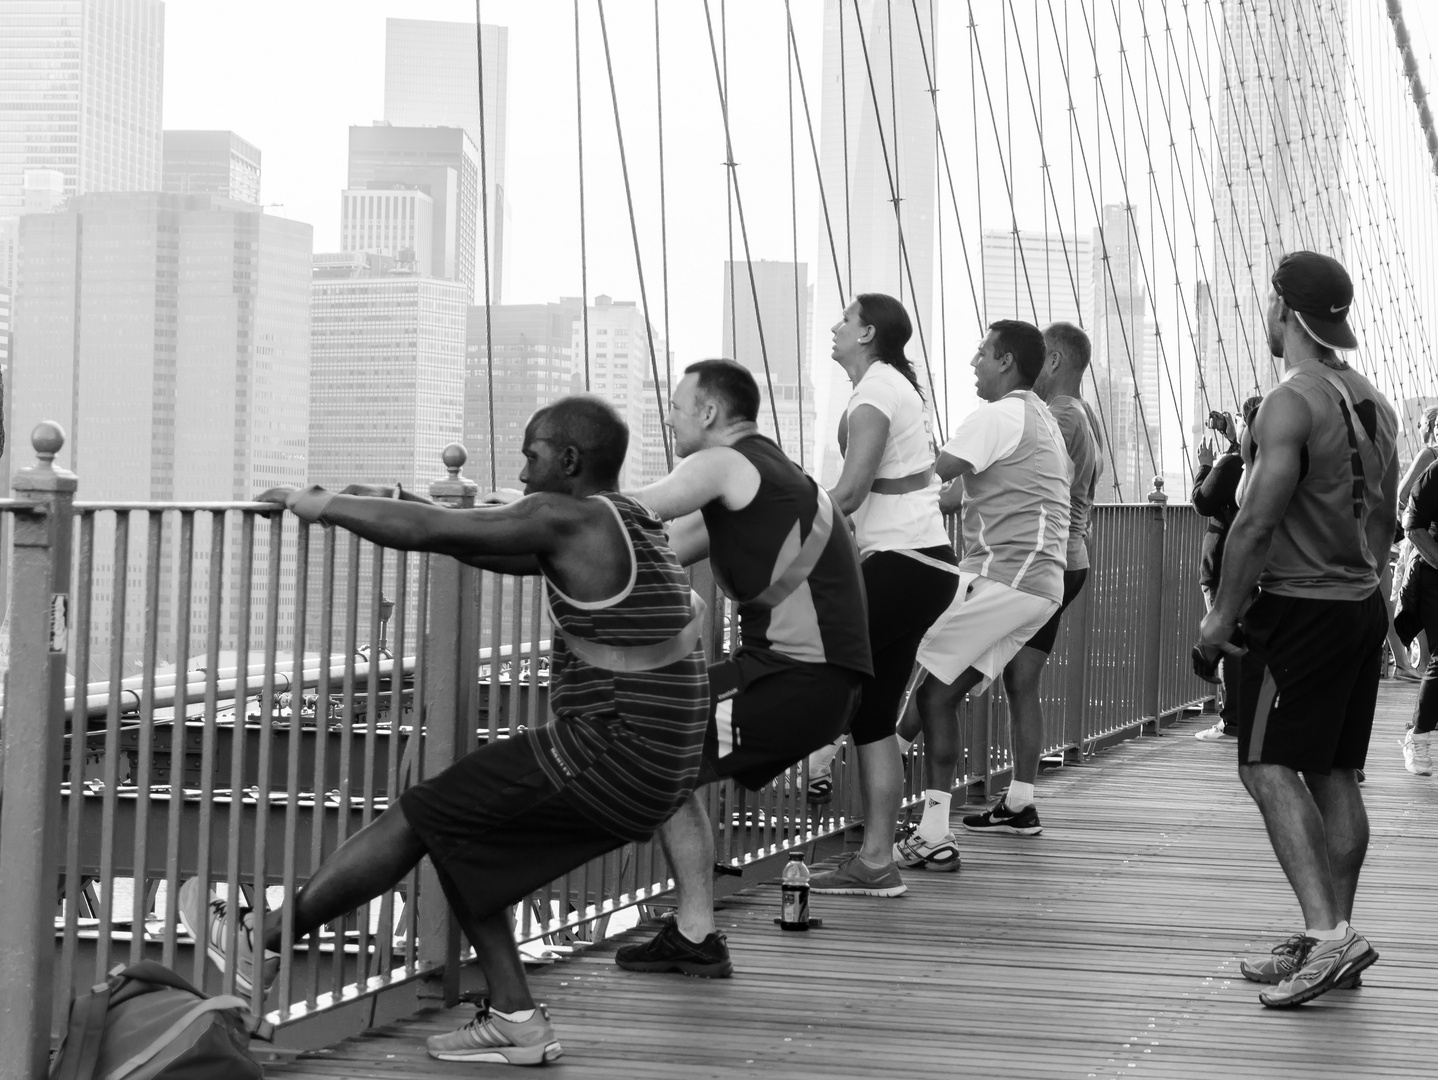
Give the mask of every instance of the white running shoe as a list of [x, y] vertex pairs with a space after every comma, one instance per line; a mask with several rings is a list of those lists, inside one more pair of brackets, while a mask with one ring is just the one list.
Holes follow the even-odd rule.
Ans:
[[517, 1065], [542, 1065], [562, 1057], [562, 1049], [549, 1019], [547, 1008], [542, 1004], [538, 1005], [529, 1019], [519, 1022], [506, 1020], [494, 1014], [487, 1000], [480, 1003], [478, 1013], [471, 1022], [450, 1033], [432, 1036], [427, 1039], [427, 1050], [430, 1056], [440, 1060], [460, 1062], [482, 1062]]
[[1402, 749], [1406, 771], [1416, 775], [1425, 776], [1432, 776], [1433, 769], [1431, 757], [1431, 732], [1420, 734], [1409, 728], [1400, 744]]

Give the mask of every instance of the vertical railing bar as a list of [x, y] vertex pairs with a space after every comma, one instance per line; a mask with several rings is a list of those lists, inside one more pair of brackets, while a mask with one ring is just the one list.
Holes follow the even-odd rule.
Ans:
[[[336, 846], [347, 840], [352, 788], [350, 778], [355, 700], [355, 668], [358, 628], [360, 539], [357, 534], [347, 533], [346, 604], [344, 631], [345, 654], [342, 697], [339, 773], [340, 796], [336, 829]], [[331, 992], [338, 994], [343, 988], [344, 958], [346, 954], [348, 924], [353, 916], [346, 916], [335, 924], [335, 951], [332, 959]], [[363, 971], [363, 961], [361, 957], [359, 970]]]
[[[218, 670], [223, 621], [224, 576], [227, 529], [227, 515], [221, 510], [210, 513], [210, 556], [207, 581], [208, 597], [205, 692], [200, 765], [200, 796], [198, 808], [199, 851], [197, 855], [198, 889], [201, 896], [208, 897], [211, 886], [211, 868], [213, 841], [215, 793], [214, 776], [218, 721]], [[203, 942], [196, 941], [194, 949], [192, 983], [204, 987], [207, 953]]]
[[[257, 773], [256, 779], [253, 884], [254, 926], [263, 928], [267, 901], [268, 824], [273, 760], [276, 702], [275, 671], [278, 654], [279, 606], [283, 545], [283, 514], [273, 512], [268, 518], [264, 646], [264, 664], [260, 700]], [[261, 978], [252, 981], [252, 1010], [257, 1016], [262, 1013], [266, 989]], [[291, 755], [298, 753], [299, 748], [293, 730], [287, 746]], [[304, 678], [302, 665], [291, 673], [291, 684]]]
[[146, 513], [146, 568], [142, 681], [136, 763], [135, 797], [136, 801], [130, 963], [136, 963], [143, 959], [147, 915], [149, 911], [149, 823], [151, 800], [150, 784], [154, 737], [154, 698], [155, 668], [158, 661], [158, 630], [161, 548], [163, 515], [159, 510]]
[[59, 986], [68, 989], [75, 985], [78, 944], [79, 898], [81, 894], [79, 848], [80, 824], [85, 815], [86, 790], [84, 775], [89, 746], [87, 696], [84, 692], [89, 676], [93, 611], [94, 513], [77, 511], [75, 517], [79, 535], [77, 580], [72, 585], [76, 598], [75, 666], [75, 702], [70, 727], [70, 764], [66, 827], [64, 934], [60, 965], [57, 976]]
[[[296, 517], [294, 616], [290, 699], [289, 748], [286, 764], [286, 805], [282, 875], [285, 898], [294, 896], [297, 884], [297, 851], [300, 786], [300, 744], [304, 736], [302, 714], [304, 692], [309, 571], [309, 543], [310, 523]], [[287, 902], [281, 908], [281, 965], [279, 975], [280, 992], [278, 1006], [281, 1013], [287, 1012], [294, 998], [293, 978], [294, 904]], [[324, 742], [325, 732], [317, 700], [314, 736], [316, 748]], [[324, 811], [322, 791], [315, 791], [313, 816], [321, 820]], [[316, 941], [311, 939], [311, 957], [317, 957]]]
[[177, 950], [177, 900], [180, 881], [180, 823], [185, 801], [184, 778], [188, 684], [188, 666], [191, 637], [191, 607], [193, 591], [194, 511], [181, 511], [178, 520], [179, 535], [177, 576], [175, 660], [177, 693], [172, 717], [170, 757], [170, 789], [166, 839], [166, 908], [164, 921], [162, 963], [171, 968], [175, 967]]
[[[379, 701], [379, 664], [378, 645], [381, 623], [380, 603], [383, 597], [384, 562], [385, 548], [371, 544], [371, 565], [369, 637], [366, 649], [368, 660], [365, 687], [365, 703], [366, 715], [363, 758], [361, 828], [368, 826], [373, 819], [376, 794], [376, 771]], [[358, 929], [357, 980], [362, 984], [370, 972], [369, 953], [372, 904], [367, 901], [357, 913]]]
[[[320, 534], [322, 549], [322, 577], [320, 601], [319, 666], [315, 705], [316, 739], [313, 789], [315, 809], [311, 825], [310, 872], [318, 867], [324, 858], [324, 822], [328, 812], [327, 763], [331, 729], [330, 674], [333, 661], [333, 611], [335, 596], [336, 550], [337, 542], [335, 529], [323, 529]], [[305, 1002], [313, 1004], [319, 996], [321, 957], [321, 927], [310, 934], [308, 946], [310, 962], [307, 966]], [[342, 934], [343, 920], [339, 920], [332, 928], [337, 935]]]
[[[408, 599], [408, 554], [403, 551], [395, 551], [395, 596], [393, 612], [394, 628], [389, 693], [389, 722], [387, 764], [385, 791], [387, 806], [399, 805], [399, 770], [403, 743], [402, 734], [404, 691], [403, 666], [406, 624], [405, 616]], [[386, 974], [393, 969], [394, 909], [394, 891], [389, 891], [381, 899], [378, 934], [375, 945], [376, 974]]]
[[[417, 562], [416, 576], [417, 608], [415, 634], [415, 669], [412, 691], [414, 706], [414, 717], [410, 738], [419, 741], [410, 757], [412, 774], [403, 780], [406, 786], [418, 782], [423, 776], [424, 745], [426, 717], [424, 709], [428, 662], [427, 649], [429, 618], [429, 553], [420, 553]], [[408, 877], [405, 932], [407, 969], [414, 970], [418, 960], [417, 943], [419, 887], [419, 872], [417, 866]]]
[[111, 607], [109, 689], [103, 774], [104, 792], [101, 838], [101, 871], [100, 910], [97, 930], [96, 981], [105, 979], [110, 966], [115, 872], [115, 844], [120, 746], [121, 685], [124, 665], [125, 613], [128, 578], [129, 511], [116, 511]]
[[[229, 909], [237, 914], [242, 908], [241, 860], [242, 821], [245, 811], [243, 789], [249, 666], [254, 545], [254, 516], [247, 512], [240, 512], [240, 563], [237, 584], [236, 625], [236, 684], [233, 701], [230, 790], [226, 856], [226, 890]], [[236, 955], [240, 925], [240, 918], [227, 919], [224, 949], [227, 955]], [[223, 994], [235, 993], [235, 968], [229, 965], [222, 979]]]

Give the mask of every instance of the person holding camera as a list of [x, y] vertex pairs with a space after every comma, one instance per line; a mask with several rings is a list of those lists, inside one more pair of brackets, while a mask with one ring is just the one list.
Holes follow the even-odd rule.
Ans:
[[[1210, 412], [1207, 425], [1214, 434], [1214, 442], [1204, 439], [1198, 449], [1199, 466], [1191, 494], [1191, 501], [1197, 511], [1210, 519], [1201, 544], [1199, 582], [1207, 610], [1211, 610], [1220, 577], [1224, 544], [1230, 527], [1238, 511], [1237, 494], [1243, 471], [1243, 464], [1240, 452], [1240, 427], [1231, 414], [1216, 410]], [[1218, 691], [1219, 722], [1194, 734], [1201, 741], [1214, 741], [1237, 735], [1236, 724], [1230, 723], [1231, 698], [1221, 684]], [[1262, 397], [1250, 397], [1242, 405], [1243, 428], [1257, 410]], [[1225, 663], [1223, 667], [1226, 679], [1231, 664]], [[1216, 453], [1215, 442], [1224, 449]]]

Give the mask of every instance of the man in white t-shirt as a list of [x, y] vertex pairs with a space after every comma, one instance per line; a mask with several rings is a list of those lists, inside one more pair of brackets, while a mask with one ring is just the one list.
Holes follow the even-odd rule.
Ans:
[[[925, 741], [925, 810], [919, 825], [894, 847], [895, 859], [901, 866], [953, 871], [959, 864], [959, 849], [949, 826], [949, 810], [961, 749], [956, 708], [971, 689], [983, 690], [1060, 606], [1070, 519], [1071, 466], [1058, 425], [1042, 400], [1031, 390], [1045, 360], [1045, 338], [1036, 326], [1016, 320], [1001, 320], [991, 325], [973, 360], [977, 393], [985, 402], [965, 419], [941, 452], [935, 469], [942, 479], [961, 481], [963, 538], [959, 588], [954, 601], [926, 635], [916, 658], [924, 671], [914, 692]], [[900, 736], [911, 740], [918, 734], [901, 723]]]

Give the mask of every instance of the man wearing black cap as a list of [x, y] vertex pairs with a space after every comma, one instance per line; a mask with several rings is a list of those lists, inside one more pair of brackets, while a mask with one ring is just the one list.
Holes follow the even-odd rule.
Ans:
[[1352, 987], [1378, 954], [1348, 923], [1368, 840], [1368, 822], [1355, 772], [1364, 766], [1372, 725], [1388, 618], [1378, 579], [1396, 526], [1397, 414], [1371, 383], [1336, 355], [1358, 346], [1347, 319], [1353, 296], [1352, 282], [1341, 264], [1327, 256], [1305, 251], [1287, 254], [1274, 271], [1267, 315], [1268, 346], [1286, 363], [1282, 381], [1265, 398], [1243, 443], [1247, 490], [1228, 536], [1217, 597], [1201, 626], [1200, 644], [1237, 655], [1231, 637], [1241, 624], [1248, 650], [1237, 679], [1239, 775], [1260, 809], [1278, 859], [1300, 903], [1307, 928], [1263, 956], [1244, 960], [1241, 971], [1249, 980], [1276, 985], [1258, 995], [1266, 1007], [1296, 1006], [1334, 988]]

